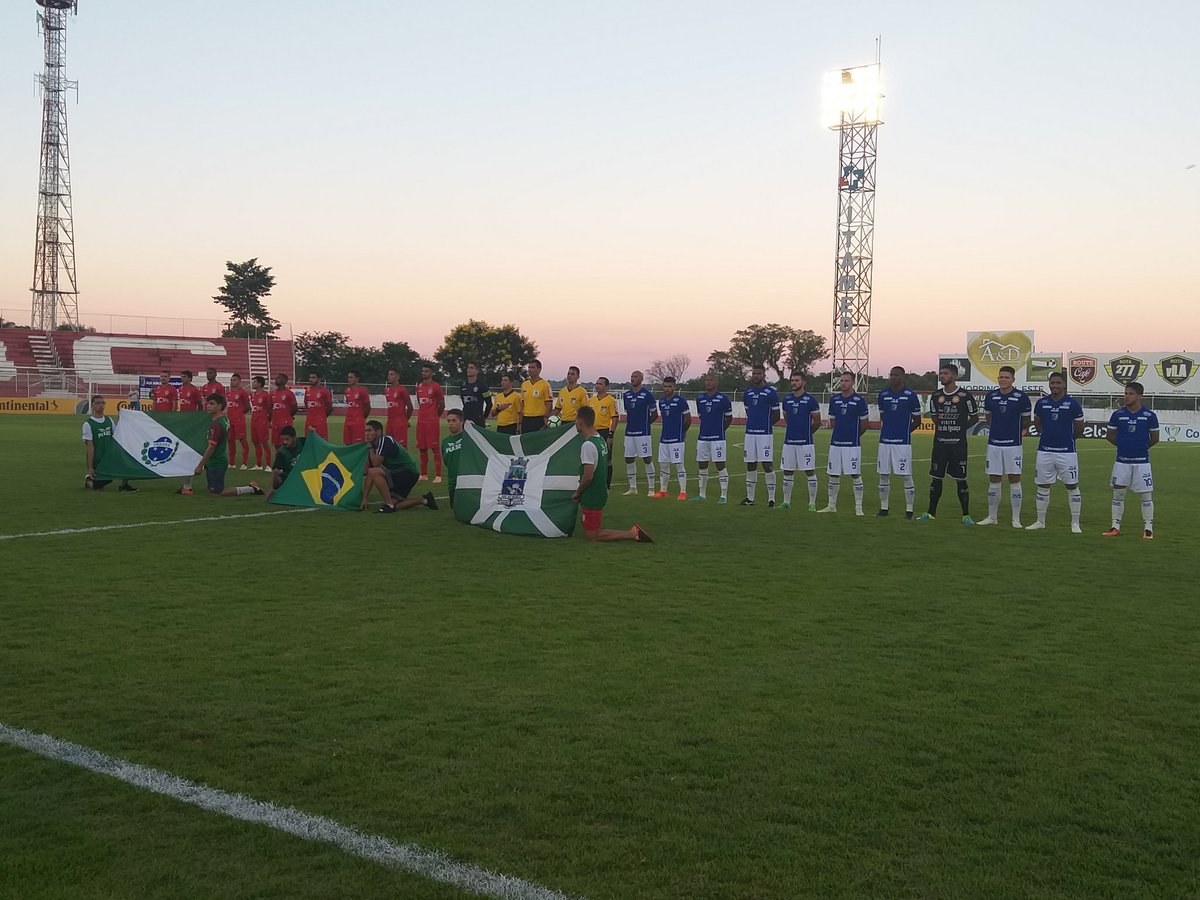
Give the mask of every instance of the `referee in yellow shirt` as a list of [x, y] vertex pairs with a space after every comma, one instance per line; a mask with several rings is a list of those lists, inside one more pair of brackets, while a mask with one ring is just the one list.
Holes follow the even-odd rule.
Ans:
[[567, 384], [559, 390], [555, 410], [564, 424], [573, 424], [580, 408], [588, 404], [588, 395], [586, 390], [578, 384], [580, 369], [576, 366], [570, 366], [567, 375]]
[[611, 488], [612, 474], [612, 449], [616, 424], [619, 419], [616, 398], [609, 393], [609, 378], [600, 375], [595, 384], [596, 394], [587, 401], [587, 405], [595, 410], [595, 426], [598, 435], [604, 438], [608, 449], [609, 462], [607, 476], [607, 483]]
[[521, 433], [529, 433], [539, 431], [545, 428], [545, 418], [552, 408], [552, 397], [550, 385], [541, 377], [542, 367], [540, 360], [534, 359], [527, 365], [529, 377], [522, 382], [521, 391], [522, 410]]
[[501, 378], [501, 392], [493, 397], [492, 415], [496, 418], [497, 433], [512, 435], [518, 433], [521, 420], [522, 400], [522, 395], [513, 389], [513, 380], [511, 375], [505, 374]]

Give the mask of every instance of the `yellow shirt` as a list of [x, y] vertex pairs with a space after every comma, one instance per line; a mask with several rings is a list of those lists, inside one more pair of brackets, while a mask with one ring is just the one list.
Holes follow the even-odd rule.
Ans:
[[527, 379], [522, 382], [521, 392], [523, 415], [533, 417], [546, 416], [552, 408], [552, 395], [550, 386], [546, 380], [540, 379], [535, 383]]
[[594, 396], [588, 400], [588, 404], [596, 411], [595, 427], [599, 430], [606, 430], [612, 428], [617, 419], [617, 412], [616, 397], [610, 393], [603, 397]]
[[496, 411], [496, 422], [498, 426], [513, 425], [519, 423], [522, 409], [522, 395], [514, 390], [507, 394], [501, 393], [494, 394], [494, 404], [512, 404], [506, 408]]
[[571, 422], [575, 421], [579, 408], [588, 404], [588, 395], [586, 390], [580, 386], [570, 389], [565, 386], [558, 392], [558, 404], [561, 408], [561, 418], [563, 422]]

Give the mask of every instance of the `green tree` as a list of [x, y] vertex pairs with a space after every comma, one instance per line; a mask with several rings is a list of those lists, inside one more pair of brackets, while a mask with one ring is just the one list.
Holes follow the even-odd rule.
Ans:
[[423, 365], [427, 363], [434, 365], [436, 379], [443, 376], [439, 366], [431, 360], [424, 359], [405, 342], [383, 342], [381, 349], [382, 353], [387, 359], [389, 368], [395, 368], [399, 374], [401, 384], [413, 384], [420, 380], [420, 371]]
[[88, 333], [96, 333], [97, 329], [92, 326], [87, 326], [69, 322], [59, 323], [56, 330], [61, 331]]
[[18, 324], [14, 321], [8, 320], [1, 316], [0, 317], [0, 328], [12, 329], [31, 330], [31, 326]]
[[709, 356], [709, 365], [713, 370], [733, 374], [740, 372], [745, 376], [754, 365], [762, 366], [774, 374], [776, 383], [785, 381], [793, 369], [808, 371], [814, 363], [828, 355], [825, 338], [812, 332], [776, 323], [751, 325], [734, 333], [727, 350], [715, 351]]
[[298, 381], [306, 381], [309, 372], [316, 371], [324, 377], [331, 377], [343, 368], [341, 361], [350, 345], [348, 337], [338, 331], [327, 332], [303, 332], [295, 337], [293, 344], [296, 360], [296, 372]]
[[471, 320], [456, 326], [447, 334], [441, 347], [436, 350], [432, 358], [446, 375], [455, 381], [465, 380], [467, 362], [477, 362], [481, 376], [488, 384], [495, 385], [503, 372], [510, 372], [516, 377], [523, 377], [524, 365], [537, 355], [537, 346], [512, 324], [494, 326], [484, 321]]
[[224, 283], [218, 295], [212, 297], [215, 303], [224, 307], [228, 316], [226, 327], [221, 334], [225, 337], [272, 337], [281, 324], [270, 316], [263, 302], [276, 285], [270, 268], [259, 265], [256, 257], [240, 263], [226, 262], [227, 272], [224, 276]]

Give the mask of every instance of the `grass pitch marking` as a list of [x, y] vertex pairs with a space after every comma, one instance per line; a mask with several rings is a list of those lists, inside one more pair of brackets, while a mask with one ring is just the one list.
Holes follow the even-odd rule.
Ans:
[[145, 767], [83, 746], [0, 722], [0, 742], [38, 755], [123, 781], [130, 785], [245, 822], [260, 824], [303, 839], [330, 844], [345, 852], [390, 868], [408, 872], [482, 896], [512, 900], [571, 900], [567, 895], [520, 879], [456, 861], [442, 853], [364, 833], [333, 820], [212, 788], [160, 770]]
[[293, 509], [241, 514], [229, 514], [185, 519], [116, 524], [49, 531], [0, 535], [0, 541], [26, 538], [67, 535], [156, 526], [174, 525], [231, 520], [288, 514], [316, 512], [315, 508], [307, 509]]

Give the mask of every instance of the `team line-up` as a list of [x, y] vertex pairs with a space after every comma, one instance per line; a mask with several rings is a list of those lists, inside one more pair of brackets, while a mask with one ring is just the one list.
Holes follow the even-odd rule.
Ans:
[[[734, 417], [731, 397], [716, 389], [716, 376], [706, 375], [704, 392], [697, 397], [699, 493], [688, 498], [684, 448], [693, 420], [688, 401], [676, 393], [675, 379], [666, 377], [657, 398], [644, 384], [643, 372], [634, 371], [618, 405], [607, 378], [598, 378], [592, 396], [578, 383], [580, 371], [573, 365], [556, 397], [534, 359], [518, 391], [511, 376], [501, 376], [501, 389], [493, 394], [479, 379], [478, 367], [469, 363], [451, 438], [441, 438], [441, 420], [446, 414], [445, 395], [430, 366], [423, 369], [415, 406], [396, 369], [388, 372], [386, 428], [370, 429], [370, 395], [356, 372], [348, 372], [343, 443], [372, 442], [371, 466], [385, 470], [367, 477], [405, 506], [430, 502], [399, 497], [390, 475], [400, 467], [388, 445], [408, 448], [409, 421], [416, 411], [420, 469], [407, 489], [428, 477], [430, 455], [434, 463], [434, 483], [441, 483], [444, 448], [452, 496], [462, 421], [484, 427], [490, 417], [501, 434], [527, 433], [576, 420], [581, 409], [592, 409], [593, 430], [611, 458], [615, 429], [623, 410], [627, 496], [639, 495], [637, 463], [642, 460], [650, 498], [667, 499], [672, 466], [678, 481], [677, 500], [706, 501], [711, 468], [716, 471], [720, 504], [728, 504], [727, 431]], [[955, 483], [964, 525], [997, 525], [1003, 482], [1008, 481], [1013, 528], [1045, 529], [1051, 489], [1060, 480], [1066, 488], [1073, 532], [1080, 533], [1081, 494], [1076, 443], [1085, 422], [1081, 404], [1067, 394], [1064, 374], [1049, 377], [1049, 393], [1033, 404], [1029, 395], [1013, 386], [1015, 370], [1004, 366], [981, 408], [989, 427], [985, 469], [989, 479], [987, 516], [977, 522], [970, 517], [967, 435], [982, 413], [974, 396], [957, 385], [958, 368], [949, 364], [939, 371], [940, 388], [930, 396], [930, 412], [935, 425], [928, 510], [915, 518], [919, 522], [935, 521], [946, 477]], [[861, 449], [870, 414], [866, 399], [854, 389], [853, 374], [844, 374], [827, 410], [831, 428], [827, 473], [827, 505], [819, 510], [814, 433], [822, 427], [822, 412], [802, 373], [793, 373], [786, 396], [765, 382], [765, 368], [756, 366], [744, 391], [746, 492], [739, 505], [754, 506], [761, 465], [769, 508], [777, 507], [773, 430], [783, 419], [783, 509], [791, 508], [795, 474], [805, 473], [809, 511], [835, 513], [843, 477], [851, 478], [856, 516], [864, 516]], [[268, 394], [263, 377], [255, 377], [248, 393], [235, 373], [227, 391], [210, 368], [206, 384], [196, 387], [189, 372], [182, 373], [183, 385], [175, 390], [166, 371], [151, 396], [155, 411], [197, 410], [216, 394], [223, 401], [212, 412], [227, 422], [219, 441], [228, 441], [228, 467], [235, 465], [237, 443], [243, 448], [242, 469], [272, 469], [276, 488], [298, 456], [293, 422], [299, 406], [284, 374]], [[1143, 387], [1135, 381], [1125, 388], [1125, 405], [1110, 415], [1107, 438], [1117, 449], [1110, 483], [1113, 489], [1111, 538], [1120, 535], [1127, 490], [1141, 498], [1145, 539], [1154, 536], [1153, 478], [1148, 450], [1159, 441], [1157, 414], [1142, 405]], [[896, 366], [876, 401], [880, 414], [878, 470], [879, 516], [890, 515], [891, 477], [903, 479], [906, 518], [914, 519], [915, 485], [913, 479], [911, 435], [921, 424], [921, 397], [905, 385], [906, 371]], [[1036, 521], [1021, 526], [1023, 440], [1035, 420], [1039, 436], [1036, 464]], [[317, 373], [311, 373], [305, 393], [306, 427], [326, 438], [334, 398]], [[245, 415], [249, 413], [256, 464], [250, 467]], [[657, 483], [651, 426], [660, 422]], [[224, 445], [216, 457], [225, 463]], [[188, 480], [180, 493], [191, 493]]]

